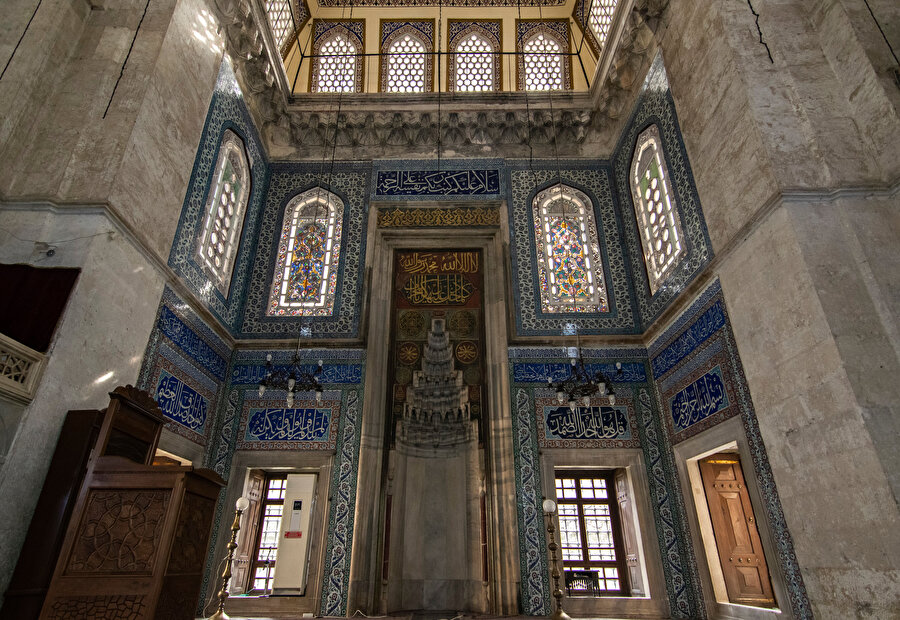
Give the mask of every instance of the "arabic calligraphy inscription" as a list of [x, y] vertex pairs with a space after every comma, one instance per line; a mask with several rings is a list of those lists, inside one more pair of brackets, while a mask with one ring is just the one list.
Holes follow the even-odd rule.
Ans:
[[670, 401], [670, 409], [676, 432], [683, 430], [707, 418], [729, 406], [729, 402], [726, 392], [721, 366], [717, 365], [699, 378], [675, 394]]

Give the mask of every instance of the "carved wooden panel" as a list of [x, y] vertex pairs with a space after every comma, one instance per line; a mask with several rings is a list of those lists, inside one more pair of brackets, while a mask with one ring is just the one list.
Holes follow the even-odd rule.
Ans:
[[52, 620], [70, 620], [76, 618], [80, 620], [137, 620], [143, 616], [146, 607], [144, 595], [122, 595], [120, 596], [74, 596], [56, 599], [51, 605], [49, 613], [46, 617]]
[[171, 491], [158, 489], [119, 489], [108, 491], [95, 489], [90, 492], [69, 560], [66, 573], [151, 573], [158, 550], [157, 542], [161, 537]]
[[206, 557], [206, 550], [214, 506], [213, 500], [191, 493], [186, 493], [184, 499], [173, 545], [173, 552], [170, 558], [168, 573], [201, 573]]

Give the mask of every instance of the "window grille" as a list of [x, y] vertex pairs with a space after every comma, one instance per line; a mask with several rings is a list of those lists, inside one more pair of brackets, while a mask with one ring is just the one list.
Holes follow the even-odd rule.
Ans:
[[262, 503], [262, 511], [260, 518], [256, 549], [253, 558], [251, 573], [251, 591], [260, 592], [270, 592], [272, 588], [282, 519], [287, 482], [287, 474], [266, 476], [265, 496]]
[[392, 43], [389, 50], [387, 86], [386, 92], [400, 93], [423, 92], [431, 89], [426, 87], [426, 46], [422, 41], [409, 34], [405, 34]]
[[584, 193], [565, 185], [559, 184], [539, 192], [533, 202], [534, 229], [542, 306], [543, 312], [608, 312], [608, 307], [596, 225], [591, 201]]
[[525, 88], [532, 91], [541, 90], [560, 90], [564, 88], [562, 49], [558, 42], [541, 31], [526, 41], [523, 47], [524, 57], [523, 63]]
[[341, 233], [344, 205], [337, 196], [321, 188], [314, 188], [290, 200], [286, 209], [267, 311], [269, 316], [327, 316], [333, 313], [337, 276], [341, 247]]
[[234, 261], [249, 195], [250, 178], [248, 161], [242, 141], [234, 132], [226, 129], [213, 175], [197, 252], [200, 264], [222, 294], [227, 296], [230, 283]]
[[494, 81], [495, 70], [494, 63], [494, 48], [484, 37], [477, 33], [472, 33], [462, 39], [456, 47], [455, 69], [455, 90], [463, 92], [492, 91], [496, 89]]
[[612, 471], [576, 471], [556, 471], [555, 489], [558, 512], [562, 562], [567, 594], [577, 596], [629, 595], [629, 591], [626, 585], [625, 556]]
[[266, 12], [275, 43], [279, 50], [284, 52], [285, 44], [291, 39], [294, 32], [294, 25], [291, 7], [288, 0], [266, 0], [265, 4]]
[[355, 92], [357, 88], [357, 48], [345, 33], [337, 32], [319, 45], [318, 56], [314, 73], [315, 77], [313, 90], [320, 92]]
[[648, 275], [651, 294], [655, 293], [663, 282], [674, 270], [678, 264], [684, 248], [682, 229], [664, 158], [662, 154], [659, 130], [654, 124], [639, 135], [631, 168], [630, 181], [634, 206], [642, 245], [645, 264]]
[[595, 38], [598, 49], [602, 49], [608, 36], [612, 24], [612, 20], [617, 4], [617, 0], [593, 0], [591, 6], [589, 16], [589, 26]]

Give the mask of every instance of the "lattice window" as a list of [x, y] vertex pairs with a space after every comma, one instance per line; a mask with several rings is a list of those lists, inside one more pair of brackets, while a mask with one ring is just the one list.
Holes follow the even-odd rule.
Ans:
[[275, 568], [287, 483], [287, 474], [266, 476], [265, 494], [262, 504], [256, 547], [251, 568], [251, 585], [250, 590], [256, 592], [271, 592]]
[[289, 0], [266, 0], [265, 4], [266, 12], [274, 39], [279, 50], [284, 52], [285, 44], [293, 37], [294, 31], [294, 24], [292, 12]]
[[661, 146], [660, 135], [657, 126], [653, 125], [640, 134], [632, 162], [630, 178], [632, 196], [642, 244], [645, 264], [648, 275], [651, 294], [655, 293], [663, 282], [678, 264], [684, 248], [682, 228]]
[[542, 306], [543, 312], [608, 312], [608, 306], [596, 225], [591, 201], [585, 194], [571, 187], [560, 184], [546, 189], [537, 194], [533, 202], [533, 218]]
[[564, 88], [564, 82], [562, 48], [556, 40], [542, 32], [538, 32], [523, 44], [524, 58], [523, 62], [525, 90], [560, 90]]
[[213, 176], [197, 251], [200, 264], [222, 294], [227, 296], [250, 189], [250, 171], [243, 143], [234, 132], [226, 129]]
[[557, 503], [563, 568], [567, 593], [576, 596], [628, 595], [628, 590], [624, 581], [625, 573], [625, 557], [614, 487], [613, 470], [601, 471], [557, 471], [555, 477], [555, 490]]
[[589, 16], [589, 25], [597, 43], [598, 49], [602, 49], [608, 36], [612, 23], [613, 16], [617, 5], [617, 0], [592, 0]]
[[389, 49], [386, 92], [404, 93], [417, 92], [424, 92], [431, 89], [426, 87], [426, 46], [421, 40], [410, 34], [404, 34], [392, 43]]
[[487, 39], [478, 33], [471, 33], [460, 41], [456, 48], [455, 63], [455, 90], [461, 92], [492, 91], [496, 89], [495, 80], [494, 49]]
[[363, 87], [364, 55], [364, 43], [363, 38], [364, 20], [344, 20], [338, 21], [316, 20], [313, 27], [314, 35], [313, 57], [310, 78], [310, 91], [315, 92], [361, 92]]
[[302, 315], [327, 316], [332, 314], [334, 305], [344, 205], [337, 196], [321, 188], [314, 188], [296, 197], [287, 204], [267, 312], [274, 316], [297, 316]]

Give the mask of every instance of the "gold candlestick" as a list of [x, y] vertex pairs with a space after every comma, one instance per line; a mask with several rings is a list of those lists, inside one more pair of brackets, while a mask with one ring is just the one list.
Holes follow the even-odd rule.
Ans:
[[236, 544], [237, 535], [240, 529], [240, 520], [242, 513], [249, 505], [249, 500], [243, 497], [237, 499], [235, 514], [231, 529], [231, 538], [227, 546], [228, 552], [226, 560], [226, 565], [221, 576], [222, 580], [222, 587], [218, 594], [219, 601], [218, 608], [214, 614], [208, 620], [229, 620], [230, 617], [225, 613], [225, 604], [229, 596], [228, 587], [232, 574], [232, 566], [234, 557], [234, 553], [238, 545]]
[[555, 501], [551, 499], [545, 499], [543, 503], [543, 509], [547, 518], [547, 530], [550, 541], [548, 545], [550, 552], [551, 576], [554, 582], [554, 587], [552, 595], [556, 600], [556, 609], [552, 615], [552, 620], [571, 620], [570, 616], [563, 611], [562, 601], [563, 593], [559, 586], [559, 582], [560, 574], [556, 552], [559, 548], [556, 543], [554, 534], [555, 528], [553, 521], [553, 514], [556, 512], [557, 506]]

